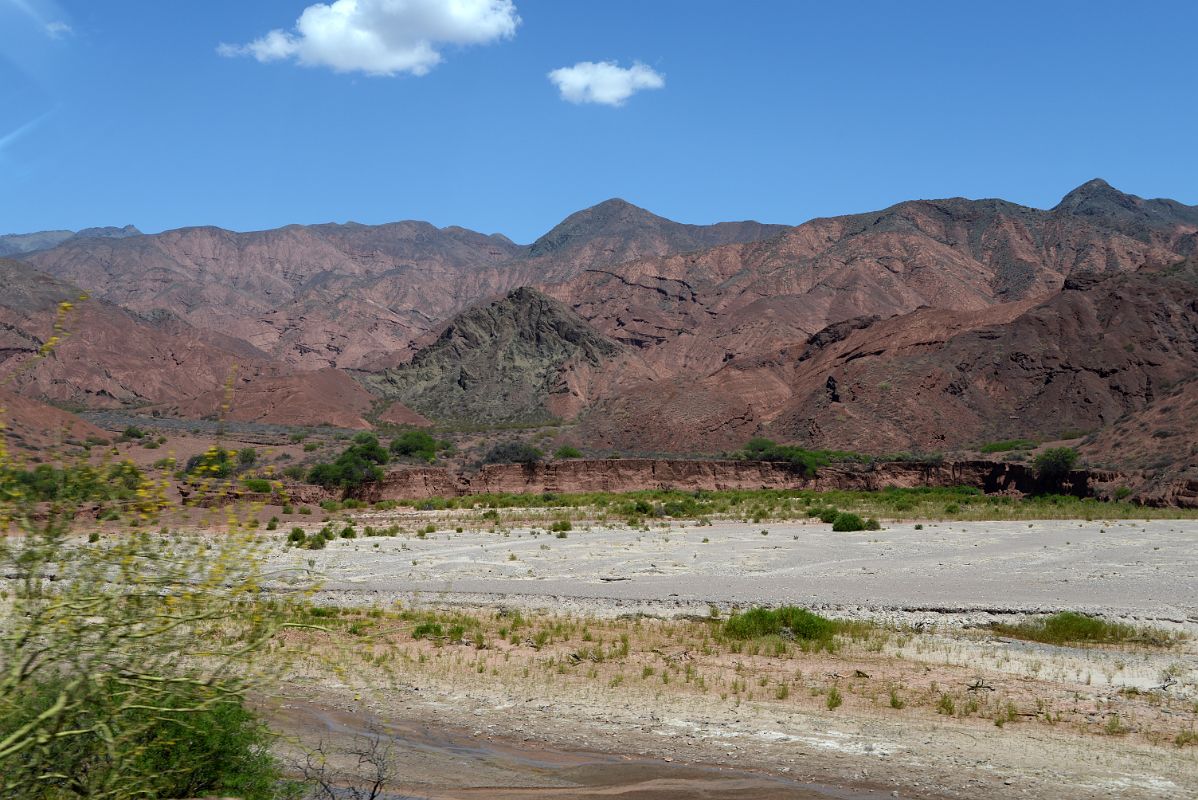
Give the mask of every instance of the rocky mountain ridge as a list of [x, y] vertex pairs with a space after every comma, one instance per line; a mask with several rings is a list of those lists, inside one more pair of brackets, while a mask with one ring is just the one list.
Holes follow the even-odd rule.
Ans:
[[792, 227], [745, 222], [700, 226], [678, 224], [616, 199], [575, 213], [527, 247], [493, 235], [414, 222], [303, 226], [241, 234], [208, 227], [113, 239], [77, 236], [7, 267], [15, 284], [52, 287], [40, 301], [15, 291], [1, 304], [10, 369], [45, 339], [51, 294], [88, 290], [97, 296], [84, 327], [102, 331], [39, 365], [17, 385], [25, 395], [90, 405], [152, 405], [163, 413], [198, 417], [219, 408], [228, 368], [237, 363], [242, 419], [365, 427], [379, 421], [412, 424], [467, 421], [483, 425], [565, 420], [579, 445], [639, 452], [718, 452], [760, 434], [811, 446], [874, 452], [966, 448], [992, 438], [1100, 431], [1153, 407], [1161, 393], [1198, 375], [1190, 264], [1198, 241], [1198, 206], [1129, 196], [1096, 179], [1066, 194], [1056, 207], [1042, 211], [999, 200], [916, 200], [874, 212], [820, 219]]

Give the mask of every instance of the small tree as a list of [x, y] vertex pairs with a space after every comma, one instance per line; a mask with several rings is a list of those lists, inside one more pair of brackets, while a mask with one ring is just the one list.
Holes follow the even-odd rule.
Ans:
[[308, 475], [309, 482], [329, 488], [353, 489], [369, 482], [376, 482], [382, 480], [384, 473], [380, 466], [389, 462], [388, 452], [379, 444], [377, 437], [372, 434], [363, 432], [356, 435], [351, 444], [334, 462], [317, 464], [310, 471]]
[[378, 800], [392, 795], [399, 776], [395, 757], [396, 741], [376, 726], [371, 724], [366, 735], [358, 735], [344, 748], [333, 747], [321, 740], [313, 751], [307, 753], [303, 761], [294, 764], [310, 791], [311, 800]]
[[1045, 484], [1054, 487], [1059, 486], [1068, 476], [1073, 469], [1078, 459], [1078, 454], [1075, 449], [1068, 447], [1049, 448], [1038, 455], [1033, 462], [1037, 477]]

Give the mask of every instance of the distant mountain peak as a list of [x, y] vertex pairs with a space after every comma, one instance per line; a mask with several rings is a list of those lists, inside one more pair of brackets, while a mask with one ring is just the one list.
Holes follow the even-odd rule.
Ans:
[[613, 197], [596, 204], [588, 209], [583, 209], [580, 213], [620, 210], [632, 210], [646, 214], [652, 213], [622, 198], [617, 197]]
[[1065, 195], [1058, 205], [1056, 209], [1072, 210], [1087, 203], [1125, 199], [1132, 200], [1137, 199], [1118, 190], [1102, 178], [1095, 178], [1080, 185]]
[[1134, 212], [1143, 202], [1140, 198], [1120, 191], [1101, 178], [1095, 178], [1079, 186], [1064, 196], [1060, 202], [1053, 210], [1070, 214], [1095, 217], [1106, 217]]
[[1097, 177], [1084, 183], [1073, 191], [1078, 192], [1093, 191], [1103, 189], [1113, 189], [1110, 183], [1099, 177]]
[[1167, 231], [1179, 226], [1198, 226], [1198, 208], [1167, 199], [1146, 199], [1120, 191], [1101, 178], [1095, 178], [1070, 191], [1053, 210], [1054, 213], [1083, 217], [1143, 241], [1149, 241], [1153, 231]]
[[112, 226], [84, 228], [75, 233], [75, 237], [82, 238], [123, 238], [142, 235], [141, 231], [133, 225], [127, 225], [120, 227]]

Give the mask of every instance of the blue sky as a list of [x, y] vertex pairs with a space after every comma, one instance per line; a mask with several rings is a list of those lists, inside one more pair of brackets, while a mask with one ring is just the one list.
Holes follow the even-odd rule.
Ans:
[[[880, 208], [907, 198], [999, 197], [1046, 208], [1072, 187], [1099, 175], [1128, 192], [1198, 203], [1198, 59], [1193, 58], [1198, 3], [1187, 2], [715, 2], [671, 0], [510, 0], [472, 0], [485, 16], [448, 30], [429, 0], [356, 0], [384, 11], [354, 16], [355, 24], [385, 26], [386, 53], [348, 52], [295, 27], [311, 0], [157, 2], [152, 0], [0, 0], [0, 232], [132, 223], [147, 231], [204, 223], [246, 231], [295, 223], [423, 219], [531, 240], [573, 211], [615, 195], [677, 220], [699, 223], [745, 218], [796, 224], [810, 218]], [[586, 62], [641, 69], [641, 90], [612, 105], [629, 73], [615, 72], [616, 87], [589, 82], [587, 67], [563, 74], [563, 90], [547, 75]], [[251, 44], [281, 30], [273, 60], [257, 61]], [[433, 31], [420, 51], [418, 31]], [[365, 74], [389, 66], [391, 76]]]

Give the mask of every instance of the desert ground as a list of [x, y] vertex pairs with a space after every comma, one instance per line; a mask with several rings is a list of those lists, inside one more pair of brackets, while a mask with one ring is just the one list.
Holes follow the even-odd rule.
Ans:
[[[362, 510], [352, 516], [359, 538], [335, 540], [319, 551], [288, 547], [280, 535], [270, 566], [289, 576], [271, 587], [282, 593], [318, 578], [312, 627], [289, 631], [283, 652], [291, 654], [282, 698], [269, 702], [271, 718], [298, 741], [348, 741], [370, 729], [393, 736], [403, 796], [439, 798], [623, 797], [628, 798], [1102, 797], [1171, 798], [1198, 794], [1198, 750], [1192, 745], [1198, 714], [1198, 523], [1191, 519], [884, 523], [882, 530], [837, 534], [822, 522], [716, 522], [633, 526], [575, 523], [569, 532], [549, 533], [550, 520], [485, 520], [467, 511]], [[787, 604], [811, 608], [843, 624], [832, 648], [779, 638], [736, 643], [719, 634], [723, 620], [738, 610]], [[1065, 645], [1029, 641], [991, 628], [1067, 609], [1125, 623], [1152, 635], [1119, 644]], [[402, 526], [399, 535], [361, 537], [363, 527]]]

